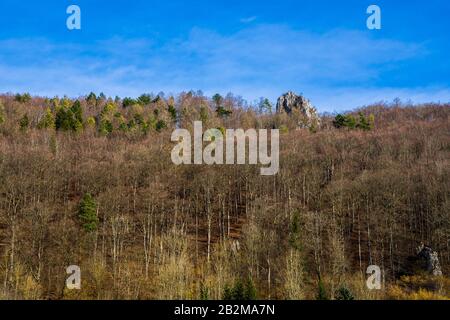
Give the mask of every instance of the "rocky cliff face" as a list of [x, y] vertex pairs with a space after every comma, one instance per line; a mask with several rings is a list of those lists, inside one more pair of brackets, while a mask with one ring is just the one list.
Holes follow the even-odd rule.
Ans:
[[290, 91], [278, 98], [276, 109], [277, 113], [286, 113], [290, 115], [296, 110], [305, 117], [307, 126], [318, 125], [320, 121], [315, 108], [310, 101], [301, 95], [298, 95]]

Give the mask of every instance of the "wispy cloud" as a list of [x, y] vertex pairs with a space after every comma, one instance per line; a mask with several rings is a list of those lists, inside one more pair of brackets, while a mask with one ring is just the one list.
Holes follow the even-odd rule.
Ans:
[[258, 18], [255, 16], [251, 16], [249, 17], [241, 18], [240, 21], [242, 23], [250, 23], [256, 20]]
[[[344, 108], [344, 99], [348, 108], [382, 99], [379, 95], [396, 92], [407, 95], [412, 93], [411, 88], [390, 90], [370, 85], [382, 77], [385, 71], [395, 69], [398, 63], [426, 54], [425, 48], [420, 44], [373, 38], [369, 33], [347, 30], [336, 30], [325, 33], [315, 33], [295, 29], [282, 25], [252, 25], [233, 34], [226, 35], [210, 30], [195, 28], [185, 37], [170, 40], [162, 45], [147, 39], [125, 39], [117, 37], [88, 44], [72, 44], [58, 43], [43, 39], [13, 39], [0, 41], [0, 88], [9, 91], [27, 91], [38, 94], [53, 95], [79, 95], [92, 91], [102, 91], [110, 95], [137, 95], [143, 92], [158, 91], [174, 92], [193, 89], [200, 89], [207, 93], [231, 91], [251, 100], [263, 95], [273, 99], [286, 90], [296, 90], [312, 97], [319, 108], [330, 110]], [[448, 89], [432, 88], [431, 98], [448, 97]], [[422, 88], [422, 96], [427, 97], [427, 89]], [[367, 97], [368, 101], [361, 101], [360, 97]]]

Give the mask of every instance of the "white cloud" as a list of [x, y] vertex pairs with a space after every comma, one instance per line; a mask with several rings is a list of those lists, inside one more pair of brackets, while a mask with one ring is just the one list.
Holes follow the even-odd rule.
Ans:
[[56, 95], [81, 95], [90, 91], [103, 92], [110, 95], [135, 96], [145, 92], [176, 92], [198, 88], [208, 94], [234, 92], [251, 101], [263, 95], [273, 99], [285, 91], [294, 90], [308, 95], [321, 111], [347, 109], [374, 101], [389, 100], [395, 96], [420, 100], [444, 100], [449, 96], [446, 88], [421, 88], [416, 91], [412, 88], [383, 88], [370, 86], [373, 82], [379, 80], [385, 71], [395, 69], [398, 63], [427, 53], [421, 44], [371, 38], [371, 33], [345, 30], [336, 30], [325, 33], [315, 33], [295, 29], [282, 25], [253, 25], [232, 34], [225, 35], [209, 30], [195, 28], [185, 37], [172, 40], [162, 45], [147, 39], [124, 39], [117, 37], [88, 44], [62, 44], [43, 39], [15, 39], [0, 41], [0, 87], [6, 91], [28, 91], [35, 94]]

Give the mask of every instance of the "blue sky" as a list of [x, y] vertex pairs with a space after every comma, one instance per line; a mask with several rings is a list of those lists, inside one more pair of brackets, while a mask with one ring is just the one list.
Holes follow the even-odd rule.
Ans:
[[[264, 95], [273, 101], [285, 91], [292, 90], [305, 95], [323, 112], [345, 110], [383, 100], [390, 101], [396, 97], [418, 103], [430, 101], [450, 102], [450, 96], [450, 2], [445, 0], [409, 1], [350, 0], [332, 1], [319, 0], [313, 1], [288, 0], [264, 1], [167, 0], [163, 1], [49, 0], [31, 1], [1, 0], [0, 5], [0, 92], [27, 92], [48, 96], [59, 95], [80, 96], [92, 91], [114, 96], [136, 96], [146, 92], [177, 93], [190, 90], [201, 90], [208, 95], [231, 92], [251, 102]], [[371, 4], [380, 5], [382, 12], [382, 30], [368, 30], [366, 26], [366, 8]], [[66, 27], [66, 9], [71, 3], [81, 7], [82, 30], [69, 31]]]

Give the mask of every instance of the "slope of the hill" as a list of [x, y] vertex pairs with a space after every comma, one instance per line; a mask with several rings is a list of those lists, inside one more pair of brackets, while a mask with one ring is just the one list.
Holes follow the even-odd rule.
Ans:
[[[33, 98], [5, 95], [0, 98], [0, 298], [47, 299], [78, 298], [97, 299], [218, 298], [234, 296], [283, 299], [316, 298], [320, 286], [322, 297], [339, 298], [345, 291], [358, 299], [377, 298], [440, 298], [449, 293], [450, 233], [450, 105], [397, 106], [377, 105], [354, 112], [356, 121], [362, 116], [373, 121], [368, 128], [335, 128], [333, 116], [322, 116], [320, 128], [296, 130], [297, 119], [284, 115], [273, 115], [242, 107], [241, 100], [232, 96], [213, 100], [188, 92], [175, 98], [152, 98], [135, 101], [89, 97], [79, 100]], [[222, 166], [191, 165], [174, 166], [170, 157], [172, 146], [170, 135], [175, 127], [191, 128], [194, 120], [202, 120], [207, 128], [280, 128], [280, 172], [274, 176], [260, 176], [259, 166], [246, 165]], [[421, 269], [415, 258], [417, 247], [422, 241], [438, 252], [444, 278], [433, 278]], [[80, 265], [82, 272], [82, 291], [65, 290], [66, 267], [70, 265]], [[377, 264], [383, 272], [382, 290], [370, 292], [366, 286], [366, 267]]]

